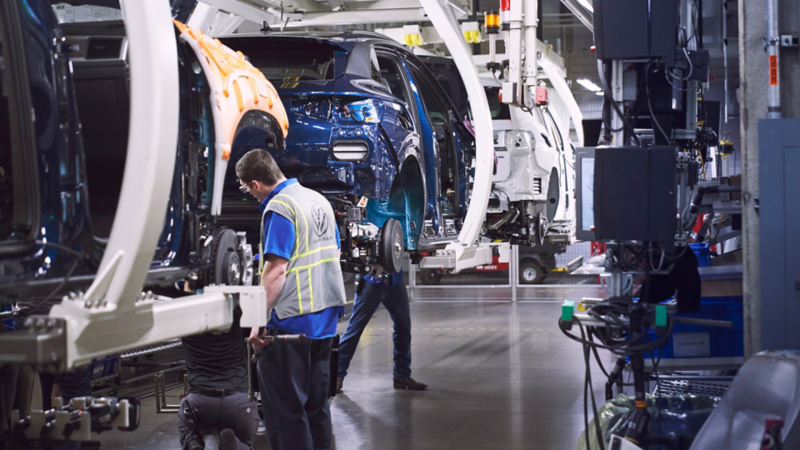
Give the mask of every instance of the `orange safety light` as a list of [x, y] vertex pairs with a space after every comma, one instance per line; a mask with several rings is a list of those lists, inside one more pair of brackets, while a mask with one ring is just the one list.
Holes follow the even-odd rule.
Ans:
[[485, 30], [487, 34], [496, 34], [499, 32], [500, 24], [500, 19], [498, 11], [485, 11]]

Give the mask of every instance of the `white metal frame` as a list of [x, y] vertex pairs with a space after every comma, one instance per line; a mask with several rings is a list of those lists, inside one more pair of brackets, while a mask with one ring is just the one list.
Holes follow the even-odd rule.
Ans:
[[[467, 214], [457, 240], [447, 245], [445, 249], [437, 252], [437, 256], [445, 256], [446, 265], [437, 261], [434, 265], [451, 269], [455, 272], [468, 268], [491, 263], [491, 249], [486, 245], [478, 244], [481, 227], [484, 221], [491, 189], [493, 152], [492, 123], [487, 100], [469, 49], [464, 40], [461, 28], [449, 3], [438, 0], [421, 0], [422, 6], [447, 47], [462, 77], [468, 95], [470, 99], [476, 145], [476, 170], [470, 202]], [[421, 265], [425, 266], [425, 259]]]
[[169, 0], [121, 0], [129, 46], [131, 66], [131, 105], [129, 143], [121, 194], [107, 248], [94, 282], [85, 295], [72, 298], [66, 297], [51, 309], [50, 316], [65, 319], [67, 326], [67, 367], [72, 368], [89, 362], [95, 358], [197, 333], [229, 328], [233, 320], [234, 294], [239, 294], [239, 302], [248, 313], [243, 315], [242, 327], [266, 324], [266, 291], [259, 287], [210, 287], [205, 293], [174, 300], [141, 293], [165, 218], [176, 154], [179, 113], [179, 90], [177, 50]]

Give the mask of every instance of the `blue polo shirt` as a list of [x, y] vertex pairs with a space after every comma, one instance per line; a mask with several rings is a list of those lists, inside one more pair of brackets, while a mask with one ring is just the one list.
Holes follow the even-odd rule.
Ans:
[[[324, 339], [337, 335], [338, 307], [330, 307], [320, 311], [279, 320], [274, 310], [271, 312], [271, 316], [267, 326], [292, 334], [304, 334], [310, 339]], [[264, 234], [265, 238], [264, 247], [264, 255], [271, 254], [290, 260], [295, 240], [296, 232], [292, 221], [281, 215], [269, 210], [264, 219]], [[298, 182], [293, 178], [279, 184], [260, 205], [262, 215], [270, 200], [281, 192], [286, 187]], [[336, 226], [336, 244], [340, 246], [339, 230]]]

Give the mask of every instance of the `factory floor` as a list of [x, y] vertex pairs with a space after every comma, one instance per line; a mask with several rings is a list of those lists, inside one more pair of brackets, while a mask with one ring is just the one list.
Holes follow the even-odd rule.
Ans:
[[[562, 300], [604, 296], [596, 285], [519, 288], [517, 303], [510, 302], [511, 292], [509, 288], [417, 288], [412, 293], [412, 376], [430, 386], [427, 392], [395, 391], [392, 386], [392, 324], [387, 312], [381, 308], [364, 333], [344, 384], [344, 392], [333, 399], [331, 406], [335, 448], [341, 450], [372, 449], [460, 449], [575, 449], [583, 426], [583, 383], [585, 371], [581, 346], [562, 335], [556, 324]], [[180, 449], [175, 414], [155, 414], [154, 398], [144, 398], [140, 430], [130, 433], [115, 431], [101, 435], [104, 449]], [[602, 400], [603, 377], [596, 365], [592, 372], [598, 401]], [[258, 435], [255, 449], [270, 449], [266, 436]], [[173, 390], [167, 402], [176, 403], [179, 390]], [[208, 437], [208, 448], [217, 448], [215, 437]], [[342, 322], [339, 329], [342, 333], [347, 322]]]

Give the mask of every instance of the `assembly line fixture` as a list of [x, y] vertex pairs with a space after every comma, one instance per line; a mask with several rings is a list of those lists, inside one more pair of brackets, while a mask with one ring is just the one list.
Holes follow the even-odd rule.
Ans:
[[203, 293], [172, 300], [141, 291], [166, 215], [169, 189], [172, 183], [178, 125], [180, 95], [175, 34], [169, 2], [165, 0], [142, 2], [138, 0], [121, 0], [129, 45], [131, 106], [128, 152], [120, 199], [108, 244], [93, 284], [83, 296], [66, 296], [51, 309], [49, 316], [33, 316], [23, 331], [5, 334], [0, 341], [0, 362], [36, 365], [43, 370], [62, 371], [89, 363], [92, 359], [202, 332], [227, 329], [232, 325], [234, 308], [238, 303], [243, 311], [241, 326], [246, 327], [266, 324], [266, 291], [260, 286], [207, 286]]

